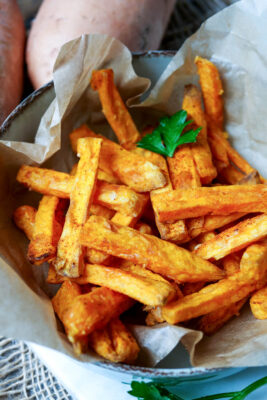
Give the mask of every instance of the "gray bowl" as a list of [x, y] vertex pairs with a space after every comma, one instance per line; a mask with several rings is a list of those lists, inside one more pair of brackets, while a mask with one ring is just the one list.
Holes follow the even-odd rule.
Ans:
[[[190, 384], [197, 383], [203, 380], [208, 381], [222, 378], [238, 372], [243, 368], [191, 368], [188, 355], [182, 345], [178, 345], [167, 357], [158, 364], [156, 368], [147, 368], [122, 364], [116, 364], [108, 362], [86, 363], [82, 363], [83, 368], [94, 369], [99, 373], [110, 376], [125, 382], [129, 382], [134, 378], [142, 378], [148, 380], [162, 380], [170, 384], [176, 383], [178, 384], [190, 382]], [[50, 82], [33, 93], [20, 103], [4, 122], [1, 128], [1, 138], [11, 140], [33, 141], [42, 116], [55, 96], [53, 84], [54, 83]], [[152, 87], [168, 64], [175, 53], [171, 51], [149, 51], [151, 52], [137, 53], [133, 55], [133, 65], [137, 74], [141, 76], [150, 78], [152, 83]], [[42, 360], [43, 347], [34, 345], [33, 349]], [[54, 351], [46, 349], [46, 353], [50, 351], [52, 360]], [[74, 364], [78, 362], [81, 366], [80, 362], [73, 360]]]

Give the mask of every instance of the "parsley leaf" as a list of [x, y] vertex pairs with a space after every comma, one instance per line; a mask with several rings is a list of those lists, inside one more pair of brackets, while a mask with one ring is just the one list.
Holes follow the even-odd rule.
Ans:
[[182, 135], [184, 128], [189, 124], [193, 122], [192, 120], [186, 121], [187, 117], [187, 113], [185, 110], [181, 110], [176, 113], [170, 117], [164, 117], [160, 119], [159, 125], [152, 133], [145, 136], [137, 143], [137, 147], [140, 147], [154, 152], [165, 156], [172, 157], [175, 151], [178, 146], [183, 144], [196, 142], [197, 136], [202, 128], [193, 129], [188, 131]]
[[[127, 392], [131, 395], [138, 398], [138, 400], [184, 400], [184, 399], [166, 389], [163, 384], [155, 383], [151, 382], [147, 383], [144, 382], [132, 381], [131, 386], [132, 390]], [[216, 400], [220, 399], [237, 400], [242, 400], [246, 399], [248, 395], [260, 387], [267, 384], [267, 376], [258, 380], [246, 387], [240, 391], [232, 392], [210, 395], [198, 398], [192, 399], [193, 400]]]

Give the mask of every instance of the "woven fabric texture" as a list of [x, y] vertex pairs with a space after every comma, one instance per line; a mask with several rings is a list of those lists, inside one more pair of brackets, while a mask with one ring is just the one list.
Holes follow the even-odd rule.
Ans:
[[[33, 353], [26, 344], [13, 340], [0, 337], [0, 399], [11, 400], [74, 400], [67, 392], [57, 380], [39, 360]], [[209, 17], [237, 0], [178, 0], [177, 4], [161, 46], [161, 49], [166, 49], [176, 50], [183, 44], [184, 40], [197, 30], [201, 23]], [[22, 8], [24, 3], [26, 8], [23, 10], [28, 24], [31, 17], [29, 9], [32, 3], [33, 10], [36, 11], [36, 4], [40, 0], [20, 0], [19, 3]]]

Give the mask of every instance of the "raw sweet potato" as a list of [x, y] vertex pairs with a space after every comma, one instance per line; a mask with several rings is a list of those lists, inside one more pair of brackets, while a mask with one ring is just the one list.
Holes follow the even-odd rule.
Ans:
[[1, 66], [0, 71], [1, 97], [0, 95], [0, 125], [19, 102], [21, 97], [23, 85], [23, 66], [24, 52], [25, 30], [22, 16], [17, 5], [16, 0], [0, 0], [0, 36], [1, 40], [0, 47]]
[[64, 43], [85, 33], [99, 33], [106, 34], [120, 40], [133, 51], [141, 51], [151, 49], [157, 49], [160, 43], [171, 13], [175, 4], [175, 0], [158, 0], [155, 7], [155, 0], [117, 0], [109, 1], [87, 0], [66, 0], [64, 1], [44, 0], [40, 8], [32, 27], [29, 37], [27, 48], [27, 61], [29, 74], [34, 87], [37, 88], [46, 83], [52, 79], [52, 68], [60, 48]]

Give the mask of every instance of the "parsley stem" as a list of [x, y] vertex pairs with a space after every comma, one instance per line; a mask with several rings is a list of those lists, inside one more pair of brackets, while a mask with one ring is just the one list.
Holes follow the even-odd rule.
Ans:
[[234, 396], [238, 392], [228, 392], [226, 393], [222, 393], [213, 395], [203, 396], [205, 397], [195, 398], [191, 400], [213, 400], [226, 398], [230, 398]]
[[228, 398], [231, 400], [243, 400], [252, 392], [264, 385], [267, 384], [267, 376], [266, 376], [254, 382], [242, 390], [241, 391], [224, 393], [219, 394], [215, 395], [211, 395], [193, 399], [194, 400], [215, 400], [224, 398]]

